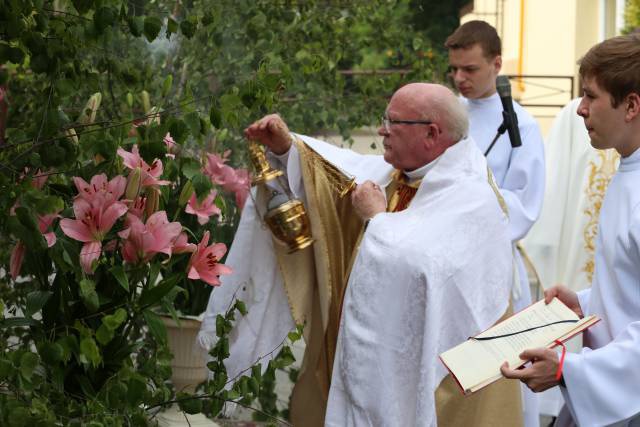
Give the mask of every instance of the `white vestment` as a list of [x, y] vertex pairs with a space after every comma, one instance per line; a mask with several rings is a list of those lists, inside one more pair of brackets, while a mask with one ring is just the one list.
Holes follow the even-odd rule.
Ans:
[[[508, 207], [510, 221], [509, 226], [510, 236], [514, 246], [515, 261], [513, 291], [513, 299], [514, 311], [519, 311], [531, 304], [531, 296], [526, 268], [520, 254], [515, 248], [518, 241], [524, 238], [538, 217], [542, 206], [545, 184], [545, 166], [543, 141], [538, 125], [531, 115], [517, 103], [513, 101], [513, 107], [518, 117], [518, 126], [522, 143], [520, 147], [513, 148], [507, 132], [500, 136], [487, 156], [487, 161], [496, 179], [497, 184]], [[480, 149], [484, 153], [494, 138], [503, 119], [502, 113], [503, 108], [499, 95], [496, 93], [486, 98], [478, 99], [462, 99], [468, 110], [470, 123], [469, 133]], [[523, 385], [525, 427], [537, 427], [539, 423], [537, 396]]]
[[[547, 288], [560, 283], [575, 291], [590, 288], [594, 267], [594, 251], [599, 212], [608, 184], [616, 169], [619, 156], [615, 150], [596, 150], [591, 145], [583, 119], [576, 114], [581, 98], [576, 98], [565, 106], [557, 115], [545, 141], [547, 191], [540, 217], [523, 241], [523, 245], [536, 268], [543, 288]], [[539, 395], [541, 413], [557, 416], [563, 402], [559, 388], [552, 388]], [[581, 340], [575, 339], [568, 344], [568, 348], [578, 351], [581, 346]]]
[[[630, 156], [621, 159], [619, 169], [610, 182], [600, 214], [595, 257], [595, 277], [591, 288], [579, 292], [580, 305], [585, 313], [598, 315], [603, 320], [584, 333], [585, 348], [578, 354], [567, 353], [563, 373], [566, 387], [561, 387], [569, 411], [579, 426], [640, 426], [640, 189], [640, 148]], [[566, 412], [560, 417], [566, 421]]]
[[487, 183], [487, 166], [482, 154], [471, 140], [463, 140], [447, 150], [427, 173], [409, 207], [402, 212], [377, 214], [370, 222], [362, 241], [346, 290], [326, 417], [327, 426], [436, 426], [434, 392], [447, 372], [438, 359], [438, 354], [462, 342], [495, 322], [507, 309], [511, 284], [512, 256], [506, 221], [495, 192]]
[[[500, 206], [498, 196], [489, 184], [486, 161], [471, 139], [466, 139], [451, 147], [433, 163], [408, 209], [398, 213], [380, 213], [373, 219], [364, 235], [347, 287], [326, 421], [330, 425], [436, 425], [434, 391], [447, 373], [437, 355], [490, 326], [503, 315], [508, 306], [513, 262], [506, 216]], [[199, 337], [201, 344], [208, 348], [215, 340], [215, 317], [227, 309], [235, 296], [247, 304], [248, 316], [238, 317], [230, 338], [230, 357], [224, 361], [231, 379], [279, 346], [294, 326], [269, 232], [260, 226], [252, 200], [248, 200], [226, 263], [234, 269], [234, 274], [222, 277], [222, 285], [212, 293]], [[369, 179], [384, 187], [390, 182], [393, 169], [379, 156], [361, 155], [306, 137], [301, 137], [309, 146], [343, 170], [355, 176], [358, 183]], [[291, 190], [304, 201], [298, 151], [293, 148], [288, 156], [287, 173]], [[269, 357], [260, 360], [266, 365]]]

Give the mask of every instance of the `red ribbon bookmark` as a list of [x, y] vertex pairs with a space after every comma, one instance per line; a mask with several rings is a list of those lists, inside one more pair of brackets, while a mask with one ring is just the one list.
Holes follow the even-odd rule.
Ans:
[[556, 381], [560, 381], [560, 380], [562, 376], [563, 366], [565, 358], [566, 352], [566, 348], [563, 342], [559, 340], [555, 340], [555, 343], [561, 346], [562, 348], [562, 352], [559, 363], [555, 378]]

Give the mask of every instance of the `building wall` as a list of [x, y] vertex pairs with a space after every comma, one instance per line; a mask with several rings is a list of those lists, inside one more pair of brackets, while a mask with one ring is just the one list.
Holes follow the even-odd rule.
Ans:
[[618, 34], [620, 29], [620, 16], [625, 1], [617, 0], [474, 0], [472, 11], [461, 18], [461, 23], [476, 19], [484, 20], [495, 26], [503, 41], [503, 74], [539, 76], [560, 76], [573, 77], [573, 93], [571, 93], [571, 81], [567, 78], [526, 78], [521, 81], [513, 81], [512, 85], [514, 97], [524, 104], [550, 104], [555, 106], [549, 107], [526, 107], [537, 118], [545, 136], [553, 119], [562, 106], [579, 94], [578, 67], [577, 62], [591, 46], [604, 39]]

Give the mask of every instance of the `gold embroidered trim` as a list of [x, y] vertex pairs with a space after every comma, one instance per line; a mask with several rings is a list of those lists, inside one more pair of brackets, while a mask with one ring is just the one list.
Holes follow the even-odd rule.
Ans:
[[587, 253], [587, 260], [582, 269], [587, 275], [588, 282], [591, 283], [595, 267], [594, 259], [595, 247], [595, 240], [597, 235], [599, 214], [608, 185], [617, 168], [620, 156], [614, 149], [607, 150], [598, 150], [596, 153], [597, 159], [589, 161], [589, 183], [585, 191], [588, 202], [588, 206], [583, 212], [588, 218], [587, 224], [583, 227], [584, 245], [585, 250]]
[[509, 216], [508, 207], [495, 182], [495, 179], [491, 170], [489, 166], [487, 166], [487, 180], [489, 184], [493, 190], [498, 200], [499, 204], [505, 215]]

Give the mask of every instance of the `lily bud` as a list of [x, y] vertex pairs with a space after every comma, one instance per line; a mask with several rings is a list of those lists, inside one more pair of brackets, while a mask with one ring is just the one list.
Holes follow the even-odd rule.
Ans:
[[101, 93], [97, 92], [91, 96], [87, 102], [83, 111], [77, 121], [84, 124], [92, 124], [95, 120], [98, 109], [101, 103], [102, 97]]
[[151, 109], [149, 93], [147, 91], [143, 90], [141, 93], [141, 95], [143, 107], [144, 112], [147, 113]]
[[159, 199], [160, 191], [157, 189], [152, 187], [148, 187], [146, 192], [147, 196], [145, 208], [146, 217], [148, 218], [154, 213], [158, 210], [159, 204]]
[[181, 207], [187, 204], [192, 195], [194, 190], [192, 182], [189, 179], [184, 185], [180, 194], [179, 199], [179, 206]]
[[128, 177], [128, 180], [125, 192], [126, 199], [131, 200], [135, 200], [138, 196], [140, 192], [141, 186], [141, 168], [137, 167], [131, 171]]
[[70, 128], [65, 130], [65, 133], [67, 136], [73, 143], [78, 144], [78, 139], [77, 134], [74, 128]]

